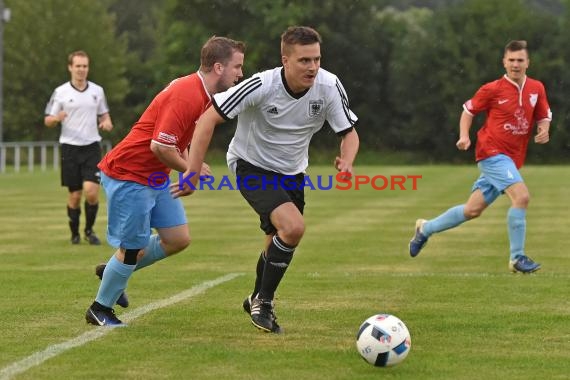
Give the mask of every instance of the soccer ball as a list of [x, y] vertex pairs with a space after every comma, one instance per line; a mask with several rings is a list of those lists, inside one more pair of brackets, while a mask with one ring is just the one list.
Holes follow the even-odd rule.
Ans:
[[389, 314], [378, 314], [370, 317], [363, 322], [359, 329], [356, 339], [356, 346], [363, 359], [374, 366], [382, 367], [395, 365], [403, 361], [408, 354], [411, 348], [411, 336], [405, 324], [398, 318]]

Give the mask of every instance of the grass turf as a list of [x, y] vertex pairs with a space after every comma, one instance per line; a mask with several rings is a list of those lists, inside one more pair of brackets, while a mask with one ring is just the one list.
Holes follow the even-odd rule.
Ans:
[[[118, 316], [232, 272], [240, 276], [173, 305], [152, 311], [132, 321], [127, 328], [114, 330], [100, 338], [64, 352], [15, 376], [19, 379], [102, 378], [145, 379], [193, 378], [212, 379], [569, 379], [570, 367], [570, 274], [565, 246], [569, 226], [567, 197], [570, 186], [570, 167], [561, 166], [526, 167], [522, 172], [532, 196], [527, 218], [527, 253], [544, 267], [536, 275], [514, 275], [507, 272], [508, 244], [505, 222], [509, 201], [503, 196], [480, 217], [458, 228], [433, 236], [421, 255], [411, 260], [406, 251], [416, 217], [430, 218], [467, 198], [471, 184], [478, 174], [473, 166], [362, 166], [357, 173], [368, 175], [422, 175], [415, 190], [375, 190], [365, 185], [359, 190], [306, 191], [306, 234], [279, 289], [276, 310], [285, 334], [279, 336], [257, 332], [241, 309], [241, 301], [252, 289], [255, 265], [263, 239], [256, 216], [236, 190], [202, 191], [183, 199], [194, 241], [186, 251], [134, 274], [129, 283], [130, 309], [117, 309]], [[0, 282], [3, 296], [0, 305], [0, 377], [10, 378], [5, 368], [35, 353], [77, 337], [96, 328], [85, 323], [84, 312], [96, 294], [98, 283], [93, 267], [107, 260], [113, 250], [109, 246], [69, 245], [64, 189], [59, 187], [59, 174], [50, 171], [0, 175]], [[355, 348], [355, 335], [362, 320], [378, 312], [394, 313], [406, 323], [412, 335], [412, 351], [401, 365], [386, 369], [374, 368], [361, 360]], [[95, 229], [103, 239], [106, 219], [104, 195]], [[329, 167], [310, 167], [310, 177], [332, 174]], [[228, 173], [224, 167], [214, 167], [216, 176]]]

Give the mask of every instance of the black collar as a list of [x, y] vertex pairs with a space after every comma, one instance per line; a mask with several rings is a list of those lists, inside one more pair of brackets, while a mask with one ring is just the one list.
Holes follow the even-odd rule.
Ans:
[[293, 98], [298, 99], [302, 98], [309, 90], [310, 88], [307, 89], [302, 91], [303, 92], [297, 93], [293, 92], [288, 85], [284, 74], [284, 68], [282, 68], [281, 71], [281, 76], [282, 82], [285, 88], [289, 95], [291, 95]]

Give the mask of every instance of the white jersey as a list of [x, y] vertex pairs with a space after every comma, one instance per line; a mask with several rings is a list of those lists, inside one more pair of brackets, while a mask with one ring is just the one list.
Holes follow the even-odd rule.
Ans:
[[61, 111], [65, 111], [68, 114], [61, 124], [61, 132], [59, 142], [63, 144], [69, 144], [79, 146], [85, 146], [102, 140], [98, 130], [98, 117], [109, 112], [108, 107], [103, 88], [95, 83], [88, 81], [85, 89], [81, 91], [72, 86], [70, 81], [56, 88], [53, 93], [45, 109], [45, 114], [55, 116]]
[[321, 128], [326, 120], [335, 132], [341, 134], [351, 130], [357, 119], [356, 115], [350, 110], [347, 95], [338, 78], [332, 73], [320, 68], [312, 87], [303, 93], [295, 95], [286, 85], [282, 66], [274, 69], [255, 74], [250, 78], [224, 92], [213, 95], [213, 105], [224, 119], [233, 119], [238, 114], [237, 129], [227, 151], [227, 159], [230, 170], [235, 173], [236, 162], [240, 158], [258, 167], [287, 175], [292, 175], [304, 172], [308, 165], [308, 151], [311, 138]]

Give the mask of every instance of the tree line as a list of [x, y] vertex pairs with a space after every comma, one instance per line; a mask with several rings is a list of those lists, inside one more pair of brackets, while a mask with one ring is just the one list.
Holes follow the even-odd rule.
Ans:
[[[198, 70], [201, 44], [212, 35], [226, 36], [247, 42], [245, 76], [280, 65], [279, 37], [288, 25], [310, 25], [322, 34], [322, 66], [340, 77], [350, 98], [350, 106], [360, 119], [358, 129], [362, 142], [362, 150], [371, 154], [396, 156], [400, 162], [464, 162], [473, 160], [473, 155], [459, 154], [455, 148], [462, 104], [484, 83], [499, 78], [504, 72], [501, 61], [505, 44], [514, 39], [528, 40], [531, 63], [527, 74], [545, 83], [554, 117], [550, 144], [543, 146], [530, 145], [529, 158], [534, 162], [568, 162], [570, 157], [570, 134], [566, 125], [570, 112], [566, 97], [570, 80], [570, 52], [566, 47], [570, 34], [570, 0], [475, 0], [437, 1], [360, 0], [346, 1], [323, 0], [81, 0], [5, 0], [5, 6], [11, 9], [11, 20], [4, 25], [4, 141], [56, 140], [59, 132], [43, 127], [44, 108], [54, 88], [68, 79], [66, 59], [71, 50], [86, 50], [91, 58], [90, 79], [105, 88], [116, 129], [107, 138], [115, 142], [124, 136], [152, 99], [171, 79]], [[336, 136], [326, 126], [313, 141], [313, 150], [335, 147]], [[218, 128], [212, 146], [224, 151], [233, 133], [232, 122]], [[479, 116], [472, 131], [472, 141], [483, 119]]]

